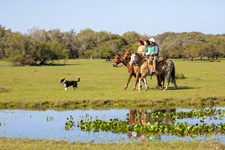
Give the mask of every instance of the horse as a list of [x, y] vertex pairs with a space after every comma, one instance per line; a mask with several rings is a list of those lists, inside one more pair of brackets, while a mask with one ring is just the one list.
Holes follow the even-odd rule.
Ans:
[[[116, 55], [112, 64], [114, 68], [115, 67], [118, 67], [118, 63], [119, 64], [122, 62], [124, 66], [126, 66], [128, 70], [129, 75], [127, 81], [126, 85], [124, 89], [125, 90], [126, 90], [130, 81], [133, 75], [136, 78], [135, 83], [135, 85], [133, 89], [131, 90], [135, 90], [136, 88], [137, 83], [140, 76], [139, 71], [139, 67], [137, 66], [132, 66], [129, 64], [131, 56], [131, 52], [128, 50], [127, 50], [124, 55], [119, 55], [117, 52]], [[164, 76], [163, 76], [158, 77], [157, 75], [157, 78], [160, 78], [162, 82], [163, 80], [163, 85], [162, 87], [161, 82], [157, 82], [157, 86], [156, 87], [160, 86], [162, 89], [164, 85], [164, 80], [165, 80]], [[139, 90], [141, 90], [141, 80], [139, 83]]]
[[[161, 59], [160, 63], [159, 61], [158, 63], [155, 71], [156, 75], [161, 75], [166, 76], [167, 80], [167, 84], [165, 89], [163, 90], [167, 90], [169, 85], [170, 80], [173, 84], [174, 83], [175, 88], [178, 89], [177, 84], [176, 86], [175, 73], [175, 66], [172, 60]], [[138, 53], [132, 53], [130, 62], [128, 63], [131, 65], [135, 65], [139, 66], [140, 70], [141, 78], [139, 79], [144, 79], [146, 76], [151, 75], [152, 75], [153, 65], [150, 65], [144, 56]], [[147, 81], [146, 83], [145, 81], [146, 91], [148, 88]], [[159, 79], [160, 81], [160, 78]]]

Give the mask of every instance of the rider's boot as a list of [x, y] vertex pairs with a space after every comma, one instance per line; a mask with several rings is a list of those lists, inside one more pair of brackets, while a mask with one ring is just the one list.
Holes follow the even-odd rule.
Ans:
[[156, 66], [156, 64], [153, 64], [153, 69], [152, 74], [155, 74]]

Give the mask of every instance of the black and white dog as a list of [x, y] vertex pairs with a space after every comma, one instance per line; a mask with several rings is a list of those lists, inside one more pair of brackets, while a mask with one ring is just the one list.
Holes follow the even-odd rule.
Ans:
[[69, 81], [65, 80], [65, 78], [62, 79], [58, 82], [64, 84], [65, 88], [65, 91], [67, 91], [68, 87], [71, 86], [74, 88], [75, 91], [75, 87], [76, 87], [78, 91], [78, 87], [77, 82], [80, 82], [80, 78], [78, 77], [76, 78], [79, 80], [75, 81]]

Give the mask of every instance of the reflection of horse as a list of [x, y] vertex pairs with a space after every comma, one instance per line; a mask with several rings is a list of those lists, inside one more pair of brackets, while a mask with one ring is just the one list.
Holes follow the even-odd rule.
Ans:
[[128, 123], [130, 124], [134, 123], [135, 124], [140, 123], [141, 124], [145, 124], [143, 125], [147, 124], [147, 118], [146, 120], [147, 111], [145, 110], [129, 110], [129, 118]]
[[[135, 85], [133, 89], [132, 90], [136, 89], [136, 87], [138, 80], [140, 76], [139, 71], [139, 67], [137, 66], [132, 66], [129, 64], [131, 56], [131, 52], [128, 50], [127, 50], [124, 55], [120, 55], [117, 53], [115, 57], [112, 65], [114, 66], [112, 67], [117, 67], [120, 62], [121, 64], [121, 62], [127, 67], [129, 74], [127, 82], [125, 87], [124, 90], [126, 90], [130, 81], [131, 77], [134, 76], [136, 78], [135, 83]], [[164, 81], [165, 79], [163, 75], [159, 76], [157, 76], [157, 85], [156, 87], [160, 86], [162, 88], [163, 86], [161, 85], [161, 81], [163, 81], [163, 85], [164, 85]], [[139, 82], [139, 91], [141, 88], [141, 82]]]
[[[132, 123], [136, 124], [138, 123], [142, 125], [142, 124], [145, 125], [150, 121], [150, 118], [146, 117], [151, 113], [146, 111], [148, 110], [129, 110], [129, 117], [128, 124], [134, 124]], [[155, 135], [143, 134], [139, 135], [135, 132], [132, 132], [127, 134], [128, 138], [132, 138], [130, 137], [137, 138], [138, 136], [142, 136], [141, 137], [142, 140], [149, 139], [153, 141], [155, 140], [159, 140], [161, 139], [161, 135]], [[158, 122], [170, 123], [174, 123], [171, 117], [166, 117], [165, 119], [163, 118], [158, 118]], [[159, 109], [152, 111], [155, 112], [159, 112], [163, 113], [170, 112], [176, 112], [176, 109]]]
[[[175, 88], [178, 89], [176, 84], [175, 77], [175, 68], [174, 64], [172, 60], [168, 60], [162, 59], [161, 62], [158, 62], [155, 72], [156, 72], [156, 75], [165, 75], [167, 79], [167, 84], [165, 90], [167, 90], [169, 85], [170, 80], [173, 84], [174, 83]], [[145, 57], [138, 53], [133, 53], [131, 56], [130, 65], [135, 65], [139, 66], [141, 75], [141, 77], [140, 79], [146, 79], [144, 78], [148, 75], [152, 75], [153, 65], [151, 65], [146, 61]], [[145, 82], [146, 90], [148, 90], [148, 87], [147, 82]], [[145, 81], [147, 80], [143, 80]]]
[[[135, 124], [139, 123], [145, 125], [150, 121], [148, 117], [146, 116], [150, 114], [151, 113], [146, 111], [148, 110], [129, 110], [129, 118], [128, 123], [130, 124], [134, 123]], [[162, 112], [160, 113], [176, 112], [176, 109], [156, 109], [152, 111], [155, 112]], [[171, 123], [173, 122], [171, 117], [167, 117], [164, 123], [168, 123], [171, 122]], [[159, 122], [162, 122], [163, 120], [163, 118], [159, 118]]]

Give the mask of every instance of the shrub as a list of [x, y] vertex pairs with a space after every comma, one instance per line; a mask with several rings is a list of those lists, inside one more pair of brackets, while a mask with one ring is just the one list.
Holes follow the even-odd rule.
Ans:
[[186, 78], [183, 73], [176, 73], [175, 78], [178, 79], [185, 79]]

